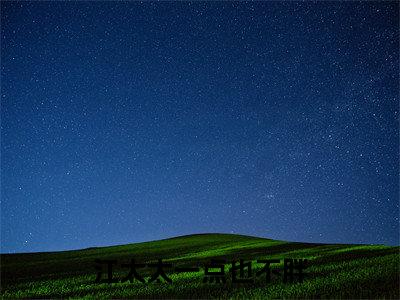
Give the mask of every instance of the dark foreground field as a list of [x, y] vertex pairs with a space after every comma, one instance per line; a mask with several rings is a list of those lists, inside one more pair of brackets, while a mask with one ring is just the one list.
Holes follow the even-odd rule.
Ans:
[[[399, 247], [393, 247], [377, 245], [348, 245], [295, 243], [244, 236], [224, 234], [204, 234], [180, 237], [158, 241], [101, 248], [93, 248], [76, 251], [1, 255], [1, 298], [152, 298], [261, 298], [265, 299], [290, 298], [362, 298], [399, 299], [399, 268], [400, 260]], [[133, 257], [137, 263], [156, 263], [160, 257], [164, 263], [173, 264], [164, 270], [172, 282], [149, 282], [150, 277], [157, 269], [148, 265], [138, 270], [139, 275], [145, 276], [145, 284], [135, 279], [133, 282], [95, 283], [97, 272], [95, 268], [95, 259], [114, 259], [118, 261], [114, 267], [113, 276], [119, 280], [129, 273], [129, 268], [125, 268], [120, 265], [128, 263]], [[283, 263], [285, 259], [295, 258], [308, 259], [309, 263], [303, 282], [283, 283]], [[212, 258], [225, 260], [226, 283], [203, 283], [204, 267]], [[252, 261], [252, 282], [244, 283], [233, 283], [230, 269], [232, 260]], [[256, 261], [262, 259], [280, 259], [280, 263], [271, 264], [271, 269], [280, 270], [280, 274], [271, 274], [271, 282], [267, 283], [265, 274], [255, 275], [265, 265]], [[176, 272], [176, 267], [199, 267], [199, 271], [180, 273]], [[248, 278], [247, 268], [243, 276]], [[219, 269], [209, 269], [215, 273]], [[108, 275], [105, 269], [104, 279]]]

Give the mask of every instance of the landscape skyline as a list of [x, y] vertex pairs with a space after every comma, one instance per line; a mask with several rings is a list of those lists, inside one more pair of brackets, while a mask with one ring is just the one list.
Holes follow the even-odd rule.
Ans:
[[399, 245], [399, 134], [398, 130], [399, 34], [399, 4], [394, 2], [118, 2], [21, 2], [1, 2], [1, 253], [55, 251], [125, 244], [199, 233], [233, 233], [287, 241]]

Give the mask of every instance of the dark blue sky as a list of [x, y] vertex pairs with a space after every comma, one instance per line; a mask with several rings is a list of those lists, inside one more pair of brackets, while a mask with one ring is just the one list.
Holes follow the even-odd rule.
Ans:
[[1, 2], [1, 252], [49, 251], [138, 242], [194, 233], [214, 232], [237, 233], [293, 241], [340, 243], [399, 243], [399, 135], [398, 131], [399, 29], [399, 4], [395, 2], [342, 2], [320, 3], [278, 2], [174, 2], [151, 3], [129, 2]]

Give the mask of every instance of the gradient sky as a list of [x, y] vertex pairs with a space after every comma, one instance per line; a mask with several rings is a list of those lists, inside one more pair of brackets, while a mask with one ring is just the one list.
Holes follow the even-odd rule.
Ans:
[[158, 3], [124, 2], [1, 2], [1, 252], [50, 251], [130, 243], [195, 233], [215, 232], [234, 233], [294, 241], [337, 243], [399, 243], [399, 88], [399, 4], [395, 2], [300, 3], [296, 2], [164, 2]]

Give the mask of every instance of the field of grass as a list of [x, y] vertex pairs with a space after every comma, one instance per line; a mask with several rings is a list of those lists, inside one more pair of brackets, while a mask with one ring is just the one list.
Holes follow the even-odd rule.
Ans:
[[[254, 237], [225, 234], [199, 234], [149, 242], [117, 246], [58, 252], [15, 254], [1, 254], [1, 298], [161, 298], [195, 298], [288, 299], [298, 298], [303, 299], [318, 298], [399, 299], [400, 247], [373, 245], [318, 244], [287, 242]], [[128, 264], [133, 257], [136, 263], [155, 263], [161, 258], [164, 263], [172, 264], [172, 268], [166, 268], [165, 272], [172, 282], [147, 282], [156, 269], [148, 266], [137, 270], [146, 279], [145, 283], [136, 280], [132, 282], [96, 283], [95, 259], [112, 259], [118, 262], [113, 269], [113, 277], [121, 279], [129, 273], [129, 268], [123, 268], [120, 264]], [[283, 283], [283, 260], [286, 258], [308, 259], [308, 265], [303, 282]], [[203, 283], [204, 267], [212, 259], [225, 259], [226, 283]], [[252, 282], [244, 283], [232, 283], [231, 261], [240, 259], [252, 262]], [[273, 264], [270, 268], [280, 270], [280, 274], [271, 274], [271, 281], [267, 283], [265, 273], [256, 277], [256, 272], [261, 270], [263, 264], [256, 261], [262, 259], [279, 259], [280, 263]], [[175, 267], [200, 267], [199, 271], [180, 273], [175, 272]], [[103, 277], [107, 277], [107, 271], [105, 266]]]

